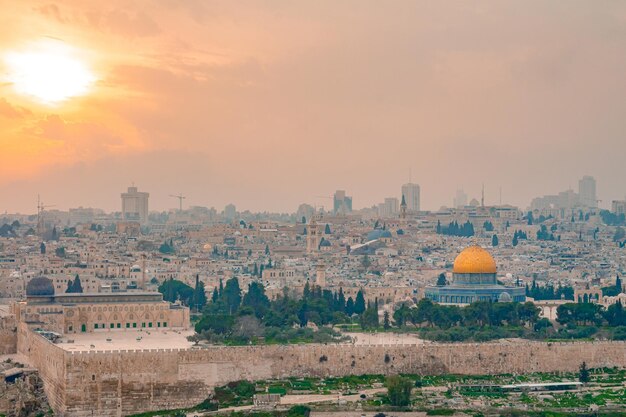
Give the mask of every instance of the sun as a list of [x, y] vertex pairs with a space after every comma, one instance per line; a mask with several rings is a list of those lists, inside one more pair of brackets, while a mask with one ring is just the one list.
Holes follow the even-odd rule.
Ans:
[[85, 62], [80, 56], [79, 51], [60, 41], [45, 39], [20, 50], [7, 52], [3, 57], [7, 73], [6, 79], [13, 87], [17, 93], [30, 97], [44, 104], [54, 105], [74, 97], [85, 95], [89, 92], [96, 78]]

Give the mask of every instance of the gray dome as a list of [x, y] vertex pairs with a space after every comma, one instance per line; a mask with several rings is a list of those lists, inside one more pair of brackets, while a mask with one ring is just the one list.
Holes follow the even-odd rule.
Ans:
[[26, 287], [26, 296], [53, 296], [55, 292], [53, 284], [51, 280], [47, 278], [42, 276], [43, 277], [36, 277], [29, 281]]
[[392, 235], [390, 231], [386, 230], [375, 229], [367, 234], [366, 240], [369, 241], [375, 240], [383, 238], [392, 238]]
[[512, 302], [512, 298], [510, 294], [507, 292], [503, 292], [499, 295], [498, 300], [498, 302], [504, 303], [505, 302]]

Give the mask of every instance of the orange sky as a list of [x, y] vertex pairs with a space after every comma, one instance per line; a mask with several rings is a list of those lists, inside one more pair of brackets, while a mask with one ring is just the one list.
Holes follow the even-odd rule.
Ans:
[[[151, 209], [166, 209], [178, 203], [167, 195], [181, 192], [188, 195], [187, 204], [219, 207], [233, 201], [240, 209], [294, 211], [301, 202], [328, 206], [328, 200], [315, 198], [345, 188], [360, 208], [398, 195], [411, 167], [413, 180], [421, 184], [424, 209], [450, 205], [456, 188], [463, 186], [470, 196], [478, 196], [484, 181], [488, 203], [497, 203], [500, 186], [504, 201], [526, 207], [532, 197], [577, 186], [579, 176], [595, 175], [603, 205], [626, 195], [626, 76], [626, 1], [551, 1], [464, 2], [344, 0], [287, 1], [269, 0], [246, 1], [158, 0], [93, 2], [80, 0], [52, 1], [0, 0], [0, 129], [0, 211], [34, 212], [38, 192], [46, 202], [61, 207], [92, 206], [119, 211], [119, 195], [131, 182], [151, 193]], [[87, 94], [54, 105], [42, 104], [15, 91], [1, 57], [47, 39], [71, 46], [98, 79]]]

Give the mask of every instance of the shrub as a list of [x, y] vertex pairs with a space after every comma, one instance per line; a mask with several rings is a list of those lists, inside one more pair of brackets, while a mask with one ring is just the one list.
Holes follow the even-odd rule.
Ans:
[[289, 409], [286, 416], [289, 417], [309, 417], [311, 409], [309, 407], [302, 405], [297, 405]]

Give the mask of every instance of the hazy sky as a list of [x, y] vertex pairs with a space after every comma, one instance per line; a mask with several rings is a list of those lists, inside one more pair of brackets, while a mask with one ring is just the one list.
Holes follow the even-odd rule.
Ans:
[[[0, 0], [0, 211], [34, 212], [38, 192], [46, 203], [65, 208], [83, 205], [119, 211], [121, 192], [132, 183], [151, 194], [151, 209], [168, 209], [179, 203], [168, 194], [185, 193], [187, 205], [223, 206], [232, 201], [239, 209], [294, 211], [301, 202], [328, 206], [330, 201], [316, 196], [331, 195], [335, 189], [346, 189], [358, 209], [400, 194], [400, 185], [411, 177], [422, 186], [423, 209], [434, 209], [450, 204], [458, 186], [477, 198], [484, 181], [487, 203], [498, 203], [498, 188], [502, 187], [503, 201], [526, 207], [532, 197], [577, 186], [578, 179], [587, 173], [596, 177], [602, 206], [626, 195], [626, 1], [499, 1], [479, 2], [375, 0], [245, 1], [176, 0], [38, 1]], [[7, 57], [46, 47], [52, 42], [68, 47], [96, 80], [84, 95], [48, 105], [17, 91]]]

